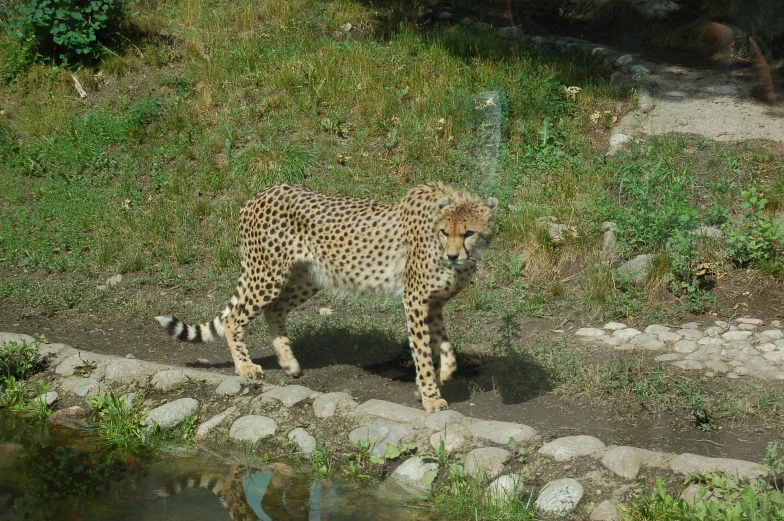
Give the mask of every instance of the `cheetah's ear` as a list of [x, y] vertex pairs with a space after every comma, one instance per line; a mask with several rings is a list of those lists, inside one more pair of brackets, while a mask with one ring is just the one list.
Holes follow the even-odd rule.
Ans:
[[490, 197], [483, 202], [483, 205], [490, 210], [491, 215], [494, 215], [498, 210], [498, 205], [499, 203], [497, 199], [493, 197]]
[[439, 209], [443, 209], [452, 204], [453, 202], [452, 200], [447, 197], [443, 197], [438, 200], [438, 203]]

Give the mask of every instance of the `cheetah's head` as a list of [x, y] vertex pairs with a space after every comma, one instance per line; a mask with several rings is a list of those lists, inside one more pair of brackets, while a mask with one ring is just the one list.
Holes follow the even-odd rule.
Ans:
[[454, 267], [478, 261], [488, 247], [494, 233], [494, 218], [498, 210], [498, 200], [492, 197], [482, 201], [468, 201], [454, 202], [446, 197], [437, 201], [442, 213], [436, 225], [437, 234], [443, 250], [443, 260]]

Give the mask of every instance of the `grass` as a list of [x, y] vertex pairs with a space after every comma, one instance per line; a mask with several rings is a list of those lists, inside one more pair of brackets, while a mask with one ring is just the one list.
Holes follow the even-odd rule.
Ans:
[[510, 494], [502, 498], [496, 498], [491, 495], [489, 486], [490, 480], [485, 479], [481, 474], [475, 479], [468, 476], [460, 460], [447, 465], [447, 477], [438, 487], [434, 495], [432, 504], [424, 507], [434, 519], [471, 519], [477, 521], [521, 521], [531, 519], [536, 519], [532, 504], [532, 498], [524, 499], [525, 494]]
[[[33, 313], [91, 312], [127, 303], [128, 295], [93, 290], [94, 280], [106, 273], [135, 273], [156, 287], [231, 292], [237, 272], [236, 225], [239, 206], [257, 189], [275, 182], [301, 183], [328, 193], [392, 200], [416, 183], [436, 178], [476, 188], [481, 176], [476, 148], [483, 142], [473, 98], [479, 91], [503, 90], [509, 116], [494, 189], [506, 209], [500, 220], [491, 273], [457, 304], [467, 310], [503, 313], [506, 302], [523, 302], [521, 313], [544, 317], [565, 302], [608, 318], [655, 314], [660, 292], [641, 292], [615, 284], [611, 268], [598, 261], [602, 220], [615, 220], [623, 256], [666, 250], [671, 239], [702, 224], [729, 225], [728, 215], [742, 213], [739, 189], [757, 189], [769, 202], [765, 218], [782, 203], [782, 153], [759, 146], [691, 142], [679, 137], [656, 138], [613, 159], [598, 155], [590, 136], [608, 132], [589, 117], [598, 109], [625, 110], [634, 93], [609, 86], [590, 59], [577, 54], [550, 55], [510, 44], [482, 25], [439, 26], [425, 30], [411, 23], [397, 4], [377, 9], [347, 0], [329, 3], [277, 0], [260, 7], [247, 0], [216, 12], [200, 0], [186, 4], [140, 4], [128, 23], [137, 28], [133, 45], [76, 72], [89, 94], [85, 100], [74, 99], [68, 69], [33, 63], [16, 71], [1, 89], [11, 102], [0, 116], [0, 156], [7, 167], [0, 174], [0, 297], [22, 304]], [[758, 219], [739, 227], [733, 236], [736, 265], [779, 273], [782, 244], [776, 232]], [[715, 307], [693, 274], [699, 248], [685, 249], [685, 268], [663, 286], [690, 311]], [[543, 232], [536, 219], [551, 215], [573, 227], [574, 233], [557, 242]], [[0, 61], [12, 60], [12, 34], [0, 32]], [[735, 262], [721, 248], [714, 256], [718, 262]], [[753, 244], [738, 242], [748, 230], [755, 231]], [[140, 318], [154, 302], [142, 309], [131, 305], [129, 312]], [[581, 86], [578, 96], [569, 96], [564, 87]]]
[[773, 473], [768, 477], [752, 479], [746, 484], [741, 484], [736, 476], [718, 472], [686, 475], [683, 485], [698, 484], [700, 489], [692, 499], [677, 499], [666, 488], [661, 479], [657, 478], [654, 489], [649, 496], [625, 506], [619, 508], [629, 521], [700, 521], [709, 519], [722, 521], [749, 520], [772, 520], [784, 519], [784, 495], [780, 488], [782, 471], [784, 470], [784, 459], [779, 453], [779, 443], [771, 442], [768, 446], [764, 462]]

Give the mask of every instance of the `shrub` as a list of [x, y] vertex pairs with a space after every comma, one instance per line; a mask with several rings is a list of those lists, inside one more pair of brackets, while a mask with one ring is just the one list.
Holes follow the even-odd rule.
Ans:
[[728, 231], [727, 239], [727, 250], [729, 258], [735, 263], [740, 266], [752, 265], [770, 272], [777, 274], [784, 270], [784, 230], [776, 221], [765, 215], [765, 211], [768, 201], [757, 193], [757, 189], [753, 187], [742, 192], [745, 202], [741, 205], [746, 212], [741, 225]]
[[18, 13], [6, 27], [21, 42], [33, 40], [39, 54], [63, 62], [88, 61], [98, 57], [103, 46], [112, 43], [119, 27], [125, 18], [125, 8], [119, 0], [27, 0]]

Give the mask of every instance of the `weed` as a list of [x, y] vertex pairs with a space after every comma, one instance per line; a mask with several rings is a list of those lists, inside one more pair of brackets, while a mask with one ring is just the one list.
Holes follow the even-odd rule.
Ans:
[[721, 521], [732, 521], [742, 519], [781, 519], [784, 514], [784, 494], [772, 488], [770, 484], [760, 479], [752, 480], [747, 486], [742, 486], [733, 477], [718, 473], [711, 473], [697, 476], [691, 475], [686, 477], [687, 482], [697, 482], [707, 487], [699, 491], [692, 502], [674, 497], [666, 490], [661, 478], [657, 478], [655, 490], [650, 497], [627, 506], [618, 507], [629, 521], [701, 521], [707, 519]]
[[125, 10], [123, 4], [114, 0], [60, 0], [56, 2], [49, 0], [28, 0], [21, 8], [19, 13], [6, 26], [19, 41], [32, 41], [40, 54], [66, 62], [81, 58], [88, 59], [99, 56], [103, 46], [112, 42], [119, 27], [125, 19]]
[[727, 252], [730, 259], [739, 266], [753, 265], [767, 272], [775, 275], [784, 272], [784, 230], [778, 222], [765, 215], [765, 211], [768, 200], [760, 195], [754, 186], [741, 192], [744, 199], [742, 207], [745, 211], [742, 224], [738, 227], [729, 229], [727, 237]]
[[0, 408], [5, 408], [18, 411], [23, 409], [27, 406], [24, 397], [24, 388], [20, 381], [19, 383], [14, 376], [10, 376], [0, 381]]
[[36, 372], [41, 369], [42, 362], [37, 343], [29, 344], [25, 342], [20, 343], [10, 342], [0, 346], [0, 380], [14, 378], [18, 380], [24, 380]]
[[429, 509], [431, 515], [437, 519], [462, 519], [502, 521], [522, 521], [535, 518], [530, 495], [527, 501], [516, 494], [510, 494], [500, 501], [493, 497], [493, 489], [489, 485], [488, 481], [481, 476], [476, 479], [469, 477], [461, 463], [457, 462], [449, 465], [447, 478], [435, 492], [432, 505]]
[[136, 394], [129, 405], [113, 393], [108, 393], [102, 396], [90, 399], [89, 404], [98, 416], [98, 433], [99, 437], [113, 446], [128, 449], [139, 449], [151, 442], [151, 435], [144, 417], [144, 412], [141, 405], [141, 396]]
[[333, 459], [326, 447], [318, 443], [312, 454], [311, 459], [312, 467], [315, 474], [325, 476], [331, 474], [332, 471]]
[[42, 422], [44, 420], [53, 413], [44, 399], [44, 395], [49, 392], [49, 387], [47, 383], [42, 389], [36, 386], [35, 393], [37, 397], [30, 403], [30, 408], [34, 417]]

